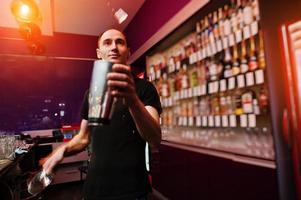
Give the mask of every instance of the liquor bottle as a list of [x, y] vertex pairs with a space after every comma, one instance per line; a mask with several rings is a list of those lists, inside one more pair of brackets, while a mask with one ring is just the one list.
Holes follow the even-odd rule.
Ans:
[[187, 110], [188, 124], [189, 126], [193, 126], [194, 124], [193, 118], [194, 114], [194, 103], [191, 98], [189, 101], [188, 99], [187, 106]]
[[243, 29], [244, 23], [243, 11], [243, 7], [241, 1], [242, 0], [237, 0], [237, 15], [236, 13], [237, 21], [238, 29], [241, 30]]
[[257, 98], [255, 98], [254, 100], [253, 98], [253, 102], [254, 114], [256, 115], [260, 115], [260, 108], [259, 107]]
[[158, 81], [156, 82], [156, 86], [158, 93], [160, 97], [164, 97], [162, 95], [162, 89], [163, 81], [163, 77], [160, 77]]
[[237, 48], [236, 43], [233, 47], [233, 54], [232, 69], [232, 74], [235, 76], [239, 74], [240, 72], [240, 63], [239, 61]]
[[224, 78], [228, 78], [233, 76], [232, 67], [231, 59], [232, 59], [230, 51], [230, 49], [228, 48], [225, 49], [224, 62], [224, 75], [223, 73]]
[[167, 70], [167, 66], [164, 58], [163, 55], [161, 59], [163, 60], [158, 64], [160, 65], [161, 73], [162, 74], [169, 72]]
[[182, 102], [181, 107], [181, 111], [182, 121], [183, 123], [181, 124], [185, 126], [187, 125], [188, 111], [188, 103], [186, 100]]
[[175, 104], [174, 109], [174, 119], [175, 123], [177, 126], [181, 125], [181, 119], [180, 121], [181, 117], [181, 105], [179, 101], [178, 100]]
[[201, 34], [201, 24], [202, 23], [198, 22], [196, 24], [196, 39], [197, 49], [200, 50], [202, 46], [202, 42], [201, 39], [202, 41]]
[[170, 56], [170, 58], [168, 60], [168, 73], [173, 73], [175, 70], [176, 69], [175, 58], [174, 56]]
[[253, 21], [253, 11], [251, 6], [251, 2], [248, 0], [243, 0], [243, 16], [244, 26], [250, 25]]
[[209, 43], [210, 45], [214, 43], [215, 38], [214, 35], [214, 31], [213, 33], [214, 29], [214, 24], [213, 15], [214, 14], [210, 13], [208, 15], [208, 31]]
[[184, 64], [180, 71], [181, 81], [181, 89], [186, 89], [190, 87], [189, 82], [189, 77], [187, 71], [187, 66], [188, 65]]
[[196, 67], [194, 66], [191, 71], [189, 78], [189, 80], [191, 87], [195, 87], [199, 85], [198, 75], [198, 71]]
[[165, 98], [170, 96], [170, 91], [169, 84], [167, 78], [167, 74], [165, 73], [163, 74], [162, 89], [162, 97]]
[[168, 81], [169, 82], [170, 96], [174, 95], [175, 91], [176, 91], [175, 84], [175, 74], [171, 74], [173, 75], [169, 76]]
[[255, 40], [253, 36], [251, 36], [250, 39], [250, 54], [249, 61], [248, 66], [249, 64], [249, 70], [252, 71], [256, 70], [258, 67], [257, 53], [256, 51], [255, 44]]
[[180, 59], [181, 61], [186, 58], [186, 54], [184, 46], [184, 43], [180, 43], [179, 46]]
[[231, 32], [231, 25], [229, 13], [229, 6], [226, 4], [224, 7], [224, 24], [223, 22], [224, 26], [224, 36], [227, 37]]
[[251, 4], [253, 16], [253, 20], [259, 21], [260, 17], [259, 13], [259, 9], [258, 0], [252, 0]]
[[155, 72], [154, 65], [150, 65], [149, 73], [149, 77], [151, 82], [155, 80]]
[[175, 85], [174, 84], [175, 91], [180, 91], [181, 89], [181, 85], [182, 79], [181, 81], [181, 76], [180, 72], [179, 72], [175, 74], [175, 80], [174, 78], [175, 82], [174, 81]]
[[245, 40], [242, 40], [241, 45], [241, 57], [240, 62], [241, 60], [240, 65], [240, 73], [245, 73], [247, 72], [249, 68], [248, 64], [248, 60], [247, 56], [246, 47]]
[[259, 33], [259, 47], [258, 60], [258, 64], [260, 69], [265, 69], [266, 65], [265, 56], [264, 48], [263, 39], [263, 34], [261, 30]]
[[255, 92], [249, 89], [248, 89], [244, 91], [241, 96], [241, 99], [243, 112], [248, 114], [250, 113], [254, 113], [253, 100], [256, 99], [256, 95]]
[[212, 55], [211, 59], [207, 59], [206, 63], [207, 61], [208, 70], [209, 68], [210, 81], [216, 81], [218, 78], [218, 66], [216, 62], [215, 61], [214, 57]]
[[234, 33], [237, 31], [238, 25], [237, 27], [238, 23], [236, 10], [237, 6], [235, 0], [231, 0], [229, 11], [230, 20], [231, 24], [232, 33]]
[[207, 96], [205, 97], [200, 99], [199, 104], [199, 112], [201, 116], [205, 116], [209, 115], [211, 111], [210, 110], [209, 100], [209, 96]]
[[202, 34], [203, 32], [203, 48], [208, 49], [209, 43], [209, 27], [208, 16], [205, 16], [204, 21], [204, 28]]
[[241, 97], [241, 92], [238, 88], [234, 93], [234, 97], [233, 99], [235, 102], [235, 115], [240, 115], [244, 113], [243, 111]]
[[158, 63], [154, 65], [155, 72], [156, 78], [157, 79], [159, 79], [161, 76], [161, 72], [160, 63]]
[[228, 94], [226, 97], [226, 114], [229, 115], [234, 114], [236, 109], [236, 100], [234, 95]]
[[221, 96], [219, 97], [220, 103], [219, 102], [220, 108], [220, 114], [222, 115], [226, 115], [227, 113], [228, 108], [227, 105], [227, 96], [226, 98], [225, 93], [222, 92], [218, 94]]
[[216, 41], [220, 38], [219, 31], [218, 16], [218, 11], [215, 11], [213, 14], [213, 32], [215, 41]]
[[167, 116], [166, 115], [167, 113], [166, 112], [162, 112], [161, 119], [162, 119], [161, 124], [164, 128], [165, 127], [167, 123], [166, 120], [167, 122]]
[[174, 114], [172, 109], [169, 109], [168, 116], [168, 120], [169, 118], [168, 122], [168, 126], [171, 127], [173, 126], [173, 121], [174, 115], [173, 117]]
[[198, 97], [194, 97], [193, 102], [193, 107], [194, 117], [196, 117], [200, 115], [199, 108], [199, 104]]
[[220, 101], [218, 96], [213, 96], [211, 99], [211, 114], [214, 115], [220, 115]]
[[220, 8], [218, 10], [218, 24], [219, 36], [221, 40], [224, 36], [224, 21], [223, 14], [223, 10], [224, 9]]
[[197, 67], [198, 79], [199, 85], [206, 85], [207, 81], [207, 72], [206, 67], [204, 63], [205, 61], [203, 60], [197, 63]]
[[268, 109], [268, 92], [266, 88], [264, 87], [266, 86], [262, 86], [260, 89], [259, 98], [259, 103], [260, 109], [262, 112], [263, 113], [267, 113]]
[[175, 71], [179, 71], [181, 67], [181, 53], [179, 49], [178, 49], [176, 53], [174, 59], [175, 57], [174, 61], [175, 59], [175, 64], [176, 68]]

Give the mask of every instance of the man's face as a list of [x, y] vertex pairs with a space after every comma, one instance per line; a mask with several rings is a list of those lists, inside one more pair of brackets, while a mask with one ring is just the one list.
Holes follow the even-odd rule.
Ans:
[[105, 32], [104, 32], [98, 42], [97, 57], [100, 59], [107, 60], [113, 62], [113, 63], [126, 64], [129, 56], [129, 49], [127, 46], [126, 39], [124, 35], [119, 31], [114, 29], [111, 29]]

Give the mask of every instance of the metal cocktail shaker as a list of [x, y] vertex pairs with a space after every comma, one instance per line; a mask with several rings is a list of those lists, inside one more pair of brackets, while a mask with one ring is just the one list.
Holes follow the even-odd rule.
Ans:
[[112, 97], [110, 93], [109, 89], [107, 85], [107, 74], [112, 71], [113, 63], [108, 61], [102, 60], [95, 60], [94, 63], [92, 74], [88, 99], [89, 104], [88, 119], [88, 126], [97, 126], [105, 124], [109, 124], [111, 118], [114, 111], [115, 101], [116, 103], [116, 98]]

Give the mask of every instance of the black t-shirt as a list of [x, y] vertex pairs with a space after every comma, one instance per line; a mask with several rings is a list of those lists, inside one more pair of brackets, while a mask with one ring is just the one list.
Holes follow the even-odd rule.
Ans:
[[[117, 103], [110, 124], [91, 128], [92, 150], [92, 154], [88, 172], [85, 183], [84, 190], [84, 198], [90, 200], [90, 199], [123, 200], [130, 200], [148, 193], [151, 189], [146, 169], [145, 160], [145, 148], [146, 142], [141, 137], [138, 132], [132, 117], [127, 107], [121, 103]], [[140, 100], [146, 105], [149, 105], [157, 109], [159, 115], [162, 111], [158, 94], [154, 86], [149, 82], [142, 79], [135, 79], [136, 91]], [[81, 117], [84, 119], [88, 119], [88, 92], [86, 92], [81, 112]]]

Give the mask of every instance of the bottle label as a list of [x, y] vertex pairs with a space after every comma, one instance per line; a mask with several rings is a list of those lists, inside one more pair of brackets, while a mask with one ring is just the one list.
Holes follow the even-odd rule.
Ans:
[[218, 116], [217, 114], [214, 118], [215, 127], [220, 127], [221, 126], [221, 122], [219, 114]]
[[237, 77], [238, 88], [242, 88], [245, 87], [245, 78], [243, 74], [239, 75]]
[[250, 38], [250, 27], [249, 26], [245, 26], [243, 29], [243, 35], [245, 40], [248, 40], [246, 39]]
[[238, 43], [242, 41], [242, 31], [241, 30], [237, 30], [235, 33], [236, 44], [237, 43]]
[[212, 115], [211, 114], [208, 118], [208, 123], [209, 127], [214, 127], [214, 116]]
[[210, 45], [207, 45], [206, 50], [206, 54], [207, 56], [211, 56], [212, 55], [212, 51], [211, 50]]
[[234, 34], [230, 34], [229, 37], [229, 46], [233, 46], [235, 43], [235, 39]]
[[218, 81], [214, 81], [216, 82], [213, 82], [213, 91], [214, 93], [218, 92], [219, 87], [217, 86], [219, 86], [219, 82]]
[[255, 76], [256, 84], [260, 84], [264, 83], [264, 72], [261, 68], [260, 70], [256, 70], [255, 72]]
[[234, 32], [237, 30], [238, 20], [234, 11], [231, 16], [231, 26]]
[[243, 103], [243, 109], [244, 113], [252, 113], [253, 111], [253, 107], [252, 100], [244, 100]]
[[248, 117], [248, 127], [251, 127], [252, 128], [256, 127], [256, 118], [255, 114], [249, 114]]
[[228, 79], [228, 89], [230, 90], [235, 88], [235, 77], [232, 77]]
[[216, 42], [217, 52], [223, 51], [222, 50], [222, 42], [219, 38]]
[[220, 79], [220, 91], [225, 91], [227, 89], [226, 86], [226, 79], [222, 79], [221, 81]]
[[194, 119], [191, 115], [188, 120], [188, 125], [190, 126], [194, 126]]
[[247, 115], [243, 114], [241, 115], [240, 116], [240, 126], [243, 127], [247, 127], [248, 124], [247, 119]]
[[211, 45], [211, 50], [212, 54], [216, 54], [217, 50], [215, 44], [215, 42], [212, 42]]
[[209, 94], [212, 94], [214, 90], [213, 86], [213, 82], [210, 82], [208, 85], [208, 90]]
[[208, 116], [202, 116], [202, 125], [203, 127], [207, 127], [207, 122], [208, 124], [207, 117]]
[[254, 73], [252, 72], [248, 72], [246, 75], [246, 84], [247, 86], [251, 86], [254, 85]]
[[227, 115], [223, 115], [222, 118], [222, 127], [228, 127], [229, 125], [228, 120], [228, 116]]
[[224, 22], [224, 32], [225, 36], [228, 36], [231, 32], [231, 26], [229, 18], [228, 20], [227, 18]]
[[252, 21], [251, 28], [251, 33], [253, 36], [257, 34], [258, 32], [258, 23], [259, 22], [255, 21], [253, 23]]
[[202, 124], [201, 120], [201, 116], [197, 116], [196, 119], [196, 126], [200, 127]]
[[253, 19], [253, 17], [252, 8], [250, 6], [246, 6], [243, 10], [243, 15], [244, 23], [248, 25], [252, 23]]
[[202, 51], [202, 57], [203, 59], [207, 57], [207, 53], [206, 48], [203, 48]]
[[230, 121], [229, 119], [230, 123], [230, 127], [237, 127], [237, 123], [236, 116], [234, 115], [230, 115], [229, 117]]
[[229, 47], [228, 43], [228, 39], [229, 38], [225, 37], [223, 39], [223, 49], [225, 49]]

